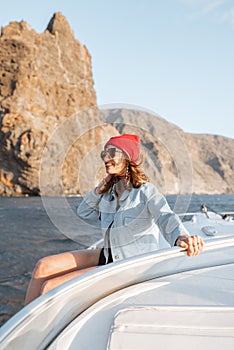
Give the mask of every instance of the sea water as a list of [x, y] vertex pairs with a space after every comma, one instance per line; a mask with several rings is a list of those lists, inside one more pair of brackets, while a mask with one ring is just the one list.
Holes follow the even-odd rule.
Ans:
[[205, 205], [208, 210], [212, 210], [216, 212], [234, 212], [234, 194], [220, 194], [216, 195], [172, 195], [166, 196], [167, 200], [172, 209], [179, 213], [188, 212], [196, 212], [200, 210], [201, 205]]
[[[172, 210], [178, 213], [191, 212], [195, 212], [199, 211], [202, 204], [207, 206], [208, 210], [213, 210], [217, 212], [234, 212], [234, 194], [226, 194], [204, 195], [194, 195], [167, 195], [166, 198]], [[82, 199], [82, 196], [71, 196], [66, 198], [62, 197], [49, 197], [45, 198], [37, 197], [0, 197], [0, 210], [11, 210], [32, 208], [36, 208], [47, 209], [44, 207], [48, 205], [50, 206], [62, 208], [63, 204], [68, 205], [73, 211], [78, 206]]]

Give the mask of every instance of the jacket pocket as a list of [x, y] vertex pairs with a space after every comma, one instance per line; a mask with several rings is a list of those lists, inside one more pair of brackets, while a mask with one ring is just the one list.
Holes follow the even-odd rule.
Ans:
[[152, 224], [152, 220], [148, 217], [134, 217], [126, 216], [123, 221], [124, 222], [124, 226], [133, 231], [133, 235], [134, 234], [140, 233], [146, 231], [150, 228]]

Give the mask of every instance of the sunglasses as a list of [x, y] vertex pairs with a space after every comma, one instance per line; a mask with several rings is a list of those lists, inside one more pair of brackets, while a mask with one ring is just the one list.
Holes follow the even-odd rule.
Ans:
[[124, 153], [120, 150], [115, 148], [108, 148], [107, 150], [103, 150], [100, 155], [100, 156], [103, 161], [108, 154], [108, 157], [112, 159], [116, 157], [117, 153], [122, 153], [122, 154]]

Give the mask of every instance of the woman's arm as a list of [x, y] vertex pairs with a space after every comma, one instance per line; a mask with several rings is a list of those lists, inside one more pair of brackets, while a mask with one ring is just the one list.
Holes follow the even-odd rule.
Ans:
[[77, 209], [77, 213], [79, 217], [85, 220], [99, 220], [100, 213], [99, 210], [99, 203], [102, 197], [103, 191], [108, 184], [109, 180], [110, 182], [111, 176], [109, 175], [103, 179], [97, 186], [97, 187], [88, 193], [83, 199], [83, 200]]
[[202, 251], [204, 243], [200, 236], [190, 236], [189, 233], [178, 216], [171, 210], [167, 201], [165, 197], [152, 185], [149, 189], [148, 196], [148, 208], [155, 221], [158, 226], [160, 231], [171, 246], [176, 245], [186, 249], [189, 256], [196, 255]]
[[91, 191], [90, 191], [83, 199], [79, 206], [77, 208], [77, 215], [81, 218], [85, 220], [90, 220], [94, 221], [99, 219], [99, 211], [98, 206], [101, 199], [102, 195], [98, 194], [96, 194], [95, 189]]

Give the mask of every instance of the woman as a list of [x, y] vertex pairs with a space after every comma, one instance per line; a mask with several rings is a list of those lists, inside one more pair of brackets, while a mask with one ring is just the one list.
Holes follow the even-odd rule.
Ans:
[[38, 262], [29, 285], [26, 297], [26, 304], [40, 295], [54, 288], [64, 282], [82, 274], [100, 265], [159, 249], [161, 246], [162, 236], [171, 246], [176, 245], [186, 249], [189, 256], [198, 255], [203, 249], [203, 239], [198, 236], [190, 236], [178, 217], [170, 208], [165, 198], [149, 180], [139, 165], [140, 151], [140, 141], [138, 135], [128, 134], [112, 137], [105, 145], [104, 149], [101, 153], [101, 157], [105, 165], [107, 175], [96, 188], [87, 194], [78, 208], [77, 213], [80, 218], [96, 225], [102, 230], [104, 238], [104, 245], [102, 249], [68, 252], [43, 258]]

